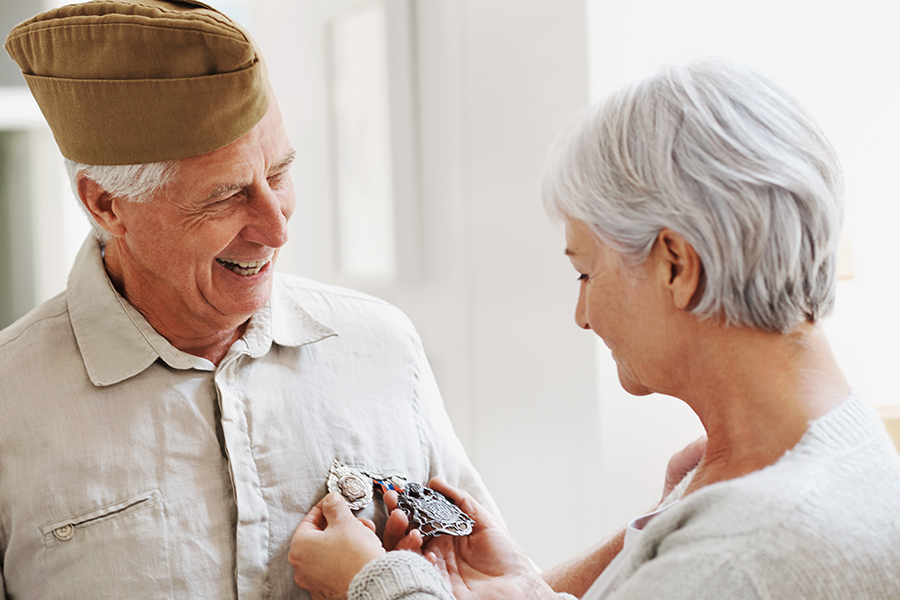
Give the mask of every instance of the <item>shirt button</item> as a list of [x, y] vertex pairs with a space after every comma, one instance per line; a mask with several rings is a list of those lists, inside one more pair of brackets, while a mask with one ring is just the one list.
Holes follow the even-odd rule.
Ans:
[[74, 534], [74, 526], [70, 524], [66, 524], [57, 528], [53, 531], [54, 535], [57, 539], [62, 541], [66, 541], [72, 538]]

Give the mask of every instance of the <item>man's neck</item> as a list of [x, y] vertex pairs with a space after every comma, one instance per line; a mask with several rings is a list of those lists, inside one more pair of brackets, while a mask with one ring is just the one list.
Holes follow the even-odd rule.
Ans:
[[[244, 335], [249, 320], [232, 331], [226, 331], [217, 336], [206, 336], [202, 339], [177, 336], [173, 333], [166, 334], [154, 325], [154, 329], [164, 337], [176, 348], [186, 353], [207, 359], [217, 366], [227, 354], [233, 344]], [[149, 318], [148, 322], [153, 325]]]
[[233, 327], [210, 327], [202, 322], [193, 327], [182, 318], [178, 318], [178, 314], [186, 315], [191, 313], [186, 307], [182, 310], [177, 309], [180, 299], [175, 297], [171, 303], [165, 303], [162, 309], [154, 310], [140, 302], [141, 295], [138, 290], [128, 289], [121, 274], [116, 270], [114, 261], [110, 261], [110, 253], [104, 251], [104, 266], [111, 281], [117, 292], [131, 304], [147, 321], [150, 325], [174, 347], [186, 353], [206, 359], [217, 366], [227, 354], [233, 343], [242, 337], [249, 323], [249, 317], [234, 320]]

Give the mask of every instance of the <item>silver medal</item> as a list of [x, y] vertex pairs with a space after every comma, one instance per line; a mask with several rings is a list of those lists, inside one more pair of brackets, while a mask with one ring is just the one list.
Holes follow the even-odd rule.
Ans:
[[436, 491], [417, 483], [410, 483], [398, 496], [398, 505], [407, 515], [412, 525], [420, 530], [424, 538], [445, 534], [456, 536], [466, 536], [472, 533], [474, 521], [454, 504], [443, 495]]
[[334, 458], [327, 480], [327, 487], [330, 492], [339, 492], [347, 502], [351, 510], [360, 510], [369, 504], [373, 497], [373, 481], [365, 472], [358, 468], [349, 466]]

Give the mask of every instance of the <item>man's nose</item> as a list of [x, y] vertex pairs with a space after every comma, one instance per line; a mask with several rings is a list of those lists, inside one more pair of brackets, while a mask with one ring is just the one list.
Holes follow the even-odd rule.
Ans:
[[272, 248], [278, 248], [284, 245], [288, 240], [288, 222], [293, 211], [293, 198], [286, 194], [276, 193], [269, 189], [259, 191], [251, 206], [252, 218], [251, 223], [244, 228], [243, 237], [248, 240]]

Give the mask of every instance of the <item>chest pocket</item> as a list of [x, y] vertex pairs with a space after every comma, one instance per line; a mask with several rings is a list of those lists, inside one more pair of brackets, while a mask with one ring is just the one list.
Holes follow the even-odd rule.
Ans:
[[43, 538], [45, 577], [41, 585], [46, 586], [44, 597], [124, 598], [128, 597], [155, 598], [171, 597], [172, 587], [164, 502], [159, 490], [151, 490], [70, 518], [45, 524], [40, 529]]

